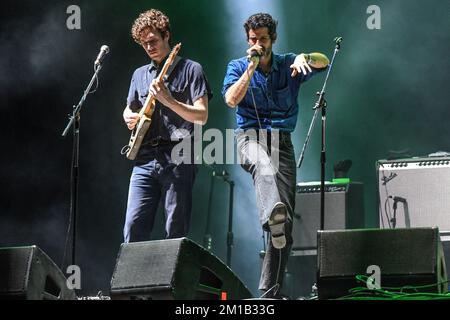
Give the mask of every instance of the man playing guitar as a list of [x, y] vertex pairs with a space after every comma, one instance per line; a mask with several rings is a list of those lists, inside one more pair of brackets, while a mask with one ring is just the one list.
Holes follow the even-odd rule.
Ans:
[[158, 206], [161, 201], [164, 206], [166, 238], [177, 238], [186, 236], [189, 231], [193, 185], [197, 168], [192, 162], [178, 163], [171, 156], [172, 148], [182, 140], [193, 138], [194, 125], [204, 125], [208, 117], [208, 101], [213, 97], [209, 85], [201, 65], [194, 61], [183, 58], [177, 60], [164, 78], [157, 79], [170, 52], [171, 31], [168, 17], [160, 11], [152, 9], [140, 14], [131, 30], [133, 39], [142, 46], [151, 60], [150, 64], [138, 68], [133, 74], [123, 118], [128, 128], [134, 130], [139, 120], [139, 111], [144, 105], [149, 94], [153, 95], [156, 102], [150, 125], [135, 160], [130, 182], [124, 233], [124, 242], [132, 242], [149, 240]]

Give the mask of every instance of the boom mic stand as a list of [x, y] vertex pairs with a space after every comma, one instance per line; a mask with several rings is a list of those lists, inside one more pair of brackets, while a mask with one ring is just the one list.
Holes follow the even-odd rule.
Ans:
[[311, 136], [319, 110], [321, 110], [322, 116], [322, 120], [321, 155], [321, 199], [320, 206], [321, 210], [320, 223], [320, 230], [324, 230], [324, 218], [325, 214], [324, 210], [325, 200], [325, 175], [326, 153], [326, 143], [325, 139], [326, 135], [326, 112], [327, 102], [324, 97], [325, 93], [326, 85], [334, 63], [335, 58], [340, 49], [341, 43], [343, 39], [342, 37], [336, 37], [334, 41], [336, 45], [331, 62], [327, 71], [327, 73], [321, 92], [317, 92], [318, 98], [313, 109], [315, 110], [312, 121], [310, 125], [300, 157], [298, 163], [297, 167], [300, 168], [303, 162], [305, 152]]
[[[96, 80], [98, 85], [98, 75], [102, 67], [101, 62], [95, 64], [94, 69], [94, 74], [77, 106], [73, 106], [73, 110], [72, 114], [69, 114], [69, 122], [61, 136], [65, 138], [72, 127], [73, 134], [72, 163], [71, 172], [71, 187], [70, 212], [69, 231], [72, 225], [72, 248], [71, 265], [76, 265], [76, 228], [78, 208], [78, 193], [79, 171], [79, 148], [80, 126], [80, 117], [81, 109], [86, 99], [88, 94], [92, 93], [91, 88]], [[62, 262], [64, 265], [64, 257]]]

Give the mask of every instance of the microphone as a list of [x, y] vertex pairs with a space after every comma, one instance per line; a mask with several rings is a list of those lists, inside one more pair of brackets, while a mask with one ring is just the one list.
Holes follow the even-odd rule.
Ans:
[[251, 50], [250, 54], [250, 58], [255, 57], [256, 57], [260, 58], [261, 56], [261, 54], [257, 53], [259, 52], [255, 50]]
[[342, 37], [335, 37], [333, 41], [337, 44], [339, 45], [339, 43], [340, 45], [343, 39]]
[[[250, 53], [247, 58], [249, 62], [250, 61], [254, 59], [255, 60], [259, 60], [263, 54], [263, 53], [261, 54], [256, 50], [251, 50]], [[263, 51], [264, 53], [264, 48], [263, 47]]]
[[336, 50], [340, 50], [341, 44], [341, 43], [343, 39], [342, 37], [335, 37], [333, 41], [335, 42], [336, 46]]
[[383, 181], [382, 185], [385, 185], [390, 181], [396, 177], [398, 176], [396, 175], [398, 174], [394, 173], [391, 172], [389, 176], [390, 177], [385, 177], [384, 175], [381, 179], [382, 183]]
[[109, 53], [109, 47], [107, 45], [103, 45], [101, 48], [99, 53], [95, 61], [94, 65], [97, 66], [101, 64], [103, 59], [104, 59], [105, 55]]

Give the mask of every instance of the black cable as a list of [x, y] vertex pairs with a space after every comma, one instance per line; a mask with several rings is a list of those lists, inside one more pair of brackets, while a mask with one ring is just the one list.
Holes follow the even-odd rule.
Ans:
[[[383, 182], [384, 187], [386, 196], [385, 206], [385, 214], [387, 219], [388, 225], [390, 229], [392, 228], [391, 225], [390, 221], [391, 217], [390, 207], [388, 206], [386, 206], [386, 202], [388, 202], [389, 196], [389, 194], [387, 184], [389, 180], [388, 179], [385, 175], [384, 171], [382, 168], [381, 172], [383, 176], [382, 180]], [[379, 188], [379, 201], [381, 207], [381, 188]], [[383, 214], [381, 211], [381, 218]], [[382, 222], [384, 223], [383, 219]]]
[[[99, 86], [99, 82], [98, 75], [95, 76], [96, 84], [95, 88], [91, 91], [90, 90], [89, 94], [95, 93], [97, 90]], [[100, 66], [101, 65], [95, 66], [94, 64], [94, 72], [97, 72], [97, 70]]]
[[[387, 208], [388, 200], [390, 198], [386, 198], [384, 205], [385, 213], [387, 219], [388, 225], [391, 230], [392, 227], [391, 226], [390, 217], [389, 217]], [[383, 226], [384, 228], [384, 223]]]

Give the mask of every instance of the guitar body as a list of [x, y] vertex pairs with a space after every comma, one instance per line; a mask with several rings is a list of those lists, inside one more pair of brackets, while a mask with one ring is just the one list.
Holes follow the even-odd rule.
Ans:
[[[154, 96], [149, 93], [143, 107], [139, 113], [140, 118], [136, 126], [131, 135], [130, 140], [128, 145], [123, 148], [121, 153], [126, 155], [127, 158], [131, 160], [135, 160], [141, 146], [144, 138], [150, 127], [151, 123], [151, 118], [154, 112], [155, 108], [156, 101]], [[159, 80], [163, 78], [166, 75], [169, 68], [173, 63], [177, 54], [181, 47], [181, 43], [178, 43], [172, 50], [163, 67], [161, 72], [157, 78]]]
[[136, 127], [133, 131], [128, 145], [129, 146], [129, 150], [127, 151], [126, 155], [129, 160], [135, 160], [136, 157], [142, 144], [144, 138], [150, 127], [151, 123], [151, 118], [150, 118], [145, 115], [142, 115]]

